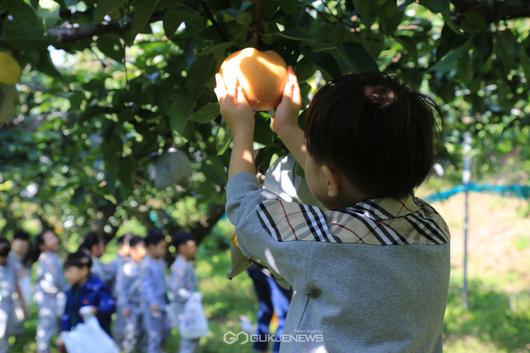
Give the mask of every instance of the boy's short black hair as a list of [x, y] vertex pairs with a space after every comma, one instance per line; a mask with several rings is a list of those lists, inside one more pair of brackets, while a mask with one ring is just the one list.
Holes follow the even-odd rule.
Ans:
[[84, 249], [91, 250], [93, 246], [94, 246], [102, 242], [103, 240], [99, 235], [94, 232], [88, 232], [84, 237], [82, 242], [79, 248]]
[[74, 253], [70, 253], [65, 260], [63, 265], [65, 269], [69, 267], [78, 267], [76, 268], [88, 267], [90, 270], [92, 266], [92, 261], [91, 257], [86, 251], [82, 250]]
[[129, 246], [132, 248], [134, 248], [139, 245], [142, 244], [144, 244], [144, 239], [138, 236], [135, 236], [131, 238], [129, 242]]
[[191, 234], [183, 231], [178, 231], [174, 233], [173, 238], [173, 244], [178, 248], [181, 244], [185, 244], [187, 241], [191, 240], [196, 241], [195, 237]]
[[161, 230], [155, 228], [150, 230], [149, 231], [147, 235], [144, 239], [145, 246], [147, 246], [156, 245], [165, 240], [165, 238]]
[[117, 245], [120, 246], [124, 245], [125, 244], [130, 245], [130, 239], [131, 239], [135, 236], [131, 233], [125, 233], [117, 238], [116, 241]]
[[26, 232], [23, 230], [16, 230], [13, 236], [13, 240], [18, 239], [16, 240], [21, 240], [29, 242], [30, 240], [30, 235]]
[[307, 119], [305, 133], [308, 152], [317, 162], [324, 163], [342, 173], [353, 185], [375, 197], [387, 196], [401, 198], [409, 194], [424, 181], [431, 169], [434, 157], [433, 141], [436, 124], [434, 112], [440, 114], [440, 110], [432, 99], [415, 91], [386, 75], [377, 73], [360, 73], [345, 75], [328, 83], [317, 92], [311, 102], [306, 115]]
[[8, 240], [4, 238], [0, 238], [0, 257], [7, 257], [11, 249], [11, 245], [9, 241]]

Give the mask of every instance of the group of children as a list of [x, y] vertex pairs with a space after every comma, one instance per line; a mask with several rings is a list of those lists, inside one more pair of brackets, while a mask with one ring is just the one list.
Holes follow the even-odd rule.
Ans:
[[[52, 230], [46, 230], [36, 237], [36, 247], [39, 253], [36, 259], [35, 283], [32, 295], [28, 293], [27, 283], [31, 280], [32, 261], [27, 261], [30, 247], [30, 236], [24, 232], [16, 232], [11, 241], [0, 237], [0, 353], [7, 353], [9, 349], [8, 337], [20, 335], [23, 328], [23, 317], [27, 315], [27, 302], [34, 300], [38, 310], [38, 323], [36, 333], [37, 353], [49, 352], [54, 341], [60, 351], [66, 351], [66, 346], [58, 333], [71, 330], [84, 321], [81, 308], [91, 312], [97, 319], [102, 329], [110, 335], [125, 353], [136, 352], [159, 353], [172, 327], [178, 329], [186, 301], [197, 288], [197, 282], [192, 262], [196, 253], [196, 244], [192, 235], [184, 232], [177, 232], [171, 239], [178, 251], [176, 259], [166, 275], [166, 252], [169, 244], [161, 231], [153, 228], [144, 238], [129, 233], [118, 238], [118, 254], [112, 262], [105, 264], [100, 260], [105, 251], [105, 242], [96, 234], [90, 233], [85, 236], [78, 250], [67, 255], [64, 261], [60, 257], [60, 239]], [[199, 340], [180, 338], [180, 353], [194, 352]]]

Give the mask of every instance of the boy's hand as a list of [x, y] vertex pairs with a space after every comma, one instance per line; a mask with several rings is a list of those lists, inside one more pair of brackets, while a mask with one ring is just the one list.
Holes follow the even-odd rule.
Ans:
[[255, 123], [254, 114], [247, 102], [242, 88], [236, 78], [225, 80], [222, 75], [216, 73], [216, 88], [214, 89], [220, 105], [220, 112], [224, 120], [232, 132], [234, 136], [241, 134], [253, 134]]
[[245, 173], [256, 174], [256, 171], [253, 154], [253, 143], [255, 123], [254, 114], [247, 102], [242, 88], [235, 77], [228, 80], [234, 80], [234, 82], [226, 81], [220, 74], [216, 74], [216, 85], [215, 92], [220, 104], [220, 112], [226, 122], [232, 133], [233, 143], [228, 172], [229, 177], [241, 173]]
[[284, 88], [282, 99], [275, 112], [274, 118], [272, 120], [271, 129], [279, 135], [281, 135], [290, 129], [298, 127], [298, 116], [302, 101], [301, 96], [300, 89], [296, 75], [291, 66], [288, 69], [288, 80]]

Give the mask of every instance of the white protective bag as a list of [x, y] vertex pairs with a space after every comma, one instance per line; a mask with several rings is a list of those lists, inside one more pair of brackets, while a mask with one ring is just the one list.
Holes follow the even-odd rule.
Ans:
[[187, 301], [184, 307], [179, 327], [180, 336], [187, 339], [196, 339], [208, 335], [208, 324], [207, 319], [204, 313], [203, 307], [201, 302], [202, 298], [201, 294], [198, 292], [194, 292]]
[[84, 323], [80, 323], [71, 331], [61, 333], [60, 337], [64, 342], [66, 349], [68, 353], [119, 353], [119, 348], [109, 335], [101, 328], [95, 316], [89, 311], [90, 307], [81, 307], [80, 312], [83, 317]]

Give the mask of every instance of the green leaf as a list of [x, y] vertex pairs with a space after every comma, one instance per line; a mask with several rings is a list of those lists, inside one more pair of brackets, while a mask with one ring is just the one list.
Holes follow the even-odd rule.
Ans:
[[186, 81], [186, 86], [191, 94], [195, 94], [199, 92], [208, 82], [212, 81], [215, 73], [217, 62], [213, 56], [209, 55], [195, 57], [195, 61], [194, 61], [188, 71]]
[[366, 0], [353, 0], [353, 2], [356, 12], [362, 16], [367, 22], [372, 23], [374, 20], [377, 14], [379, 6], [382, 4], [382, 1]]
[[106, 15], [110, 14], [112, 11], [117, 9], [128, 2], [128, 0], [99, 0], [95, 11], [94, 18], [95, 21], [100, 22], [105, 16]]
[[439, 60], [451, 50], [461, 46], [468, 40], [465, 37], [460, 35], [455, 32], [446, 24], [445, 24], [441, 31], [441, 35], [436, 48], [436, 60]]
[[341, 72], [340, 68], [335, 59], [330, 53], [309, 53], [308, 58], [313, 63], [318, 66], [324, 77], [328, 81], [340, 76]]
[[165, 12], [163, 19], [163, 25], [165, 33], [168, 37], [169, 37], [173, 36], [175, 32], [180, 25], [183, 21], [177, 10], [171, 9]]
[[524, 46], [521, 46], [520, 51], [520, 61], [522, 69], [526, 78], [527, 84], [528, 85], [530, 85], [530, 58]]
[[194, 106], [194, 101], [191, 96], [183, 92], [174, 98], [172, 103], [169, 109], [170, 122], [170, 126], [173, 136], [175, 137], [183, 134], [184, 130], [189, 119]]
[[388, 34], [393, 34], [396, 30], [403, 17], [403, 12], [398, 9], [396, 0], [389, 0], [391, 1], [386, 1], [382, 8], [378, 11], [379, 15], [382, 31]]
[[363, 72], [370, 71], [375, 72], [379, 71], [377, 64], [370, 54], [368, 53], [364, 47], [359, 44], [355, 43], [343, 43], [342, 49], [350, 60], [351, 67], [350, 72]]
[[149, 22], [156, 7], [158, 0], [139, 0], [135, 7], [130, 30], [128, 34], [128, 38], [127, 43], [132, 44], [137, 34], [142, 31]]
[[15, 85], [10, 85], [0, 84], [0, 125], [1, 125], [10, 121], [15, 117], [15, 114], [19, 96]]
[[450, 73], [458, 68], [459, 61], [461, 57], [467, 50], [467, 45], [451, 51], [439, 61], [430, 68], [430, 70], [435, 71], [439, 74], [445, 75]]
[[216, 147], [218, 155], [221, 155], [225, 154], [229, 147], [232, 140], [232, 136], [229, 130], [221, 126], [218, 130], [216, 136]]
[[218, 185], [225, 185], [227, 177], [224, 163], [216, 156], [209, 156], [202, 164], [200, 169], [206, 176], [209, 181], [214, 183]]
[[196, 111], [192, 113], [191, 118], [191, 120], [201, 124], [210, 122], [218, 116], [219, 116], [219, 104], [215, 102], [216, 103], [209, 103], [203, 106]]
[[231, 42], [226, 42], [220, 43], [210, 46], [203, 48], [199, 53], [199, 55], [203, 55], [216, 54], [220, 53], [225, 54], [226, 51], [234, 45], [234, 43], [230, 41]]
[[514, 53], [515, 45], [516, 41], [514, 36], [510, 30], [504, 30], [497, 33], [497, 36], [495, 38], [495, 52], [497, 56], [500, 60], [505, 71], [507, 74], [515, 65], [515, 60]]
[[3, 28], [4, 33], [3, 37], [8, 38], [12, 42], [16, 44], [16, 40], [29, 40], [38, 42], [44, 39], [44, 24], [35, 11], [31, 6], [20, 0], [6, 0], [4, 5], [10, 16], [5, 18], [1, 23]]
[[449, 14], [449, 1], [447, 0], [420, 0], [420, 4], [430, 10], [430, 11], [434, 13]]
[[107, 56], [121, 63], [123, 61], [125, 54], [125, 48], [121, 41], [120, 37], [116, 34], [109, 33], [111, 34], [106, 34], [98, 36], [97, 42], [97, 46], [100, 51]]
[[484, 31], [486, 28], [486, 23], [483, 16], [479, 12], [475, 11], [469, 11], [464, 14], [460, 20], [459, 25], [463, 28], [465, 32], [472, 33], [478, 33]]

